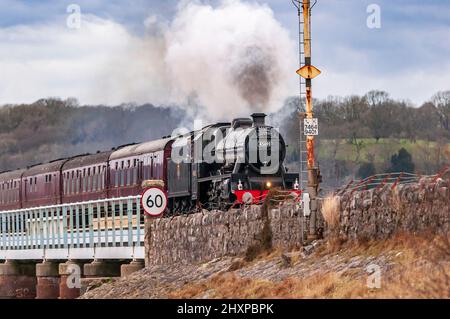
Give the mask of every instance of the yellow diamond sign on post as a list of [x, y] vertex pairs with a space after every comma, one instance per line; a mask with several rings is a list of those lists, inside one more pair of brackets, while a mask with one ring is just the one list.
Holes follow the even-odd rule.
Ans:
[[307, 65], [304, 66], [295, 72], [297, 73], [297, 74], [306, 79], [312, 79], [319, 75], [321, 72], [320, 70], [313, 66]]

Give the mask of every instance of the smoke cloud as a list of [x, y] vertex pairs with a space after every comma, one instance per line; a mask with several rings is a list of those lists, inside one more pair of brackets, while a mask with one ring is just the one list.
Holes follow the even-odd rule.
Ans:
[[81, 30], [74, 30], [59, 22], [52, 24], [0, 28], [0, 66], [4, 83], [0, 88], [0, 103], [29, 103], [44, 97], [75, 97], [83, 104], [94, 104], [114, 105], [133, 102], [167, 106], [175, 104], [184, 108], [193, 116], [201, 117], [206, 120], [228, 120], [236, 116], [246, 116], [255, 111], [275, 111], [281, 107], [285, 98], [296, 93], [298, 80], [295, 71], [297, 65], [296, 46], [285, 28], [281, 27], [269, 6], [239, 1], [223, 1], [214, 6], [191, 1], [181, 1], [171, 22], [152, 16], [143, 21], [146, 31], [144, 35], [135, 35], [118, 23], [83, 13]]
[[209, 115], [219, 119], [226, 119], [233, 115], [247, 115], [254, 111], [273, 111], [280, 107], [287, 96], [295, 93], [296, 76], [294, 72], [296, 66], [295, 47], [286, 30], [276, 21], [270, 8], [264, 5], [250, 4], [237, 1], [227, 1], [216, 7], [189, 3], [181, 8], [165, 35], [167, 49], [165, 62], [170, 74], [171, 86], [175, 89], [174, 96], [178, 97], [181, 104], [188, 96], [201, 106], [206, 107]]

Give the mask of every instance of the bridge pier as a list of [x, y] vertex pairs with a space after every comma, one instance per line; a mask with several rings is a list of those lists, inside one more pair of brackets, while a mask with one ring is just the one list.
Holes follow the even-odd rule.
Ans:
[[59, 295], [59, 290], [60, 282], [58, 264], [56, 263], [44, 260], [42, 263], [36, 264], [36, 275], [37, 279], [36, 294], [36, 299], [58, 299]]
[[122, 264], [121, 267], [121, 277], [125, 277], [132, 273], [140, 270], [144, 268], [145, 266], [144, 261], [142, 260], [133, 259], [129, 264]]
[[34, 299], [36, 296], [36, 282], [37, 284], [35, 266], [33, 263], [23, 263], [7, 260], [6, 262], [0, 265], [0, 299]]
[[113, 277], [120, 277], [120, 264], [116, 262], [106, 261], [96, 259], [92, 262], [84, 265], [84, 274], [86, 278], [92, 278]]
[[59, 291], [59, 299], [77, 299], [80, 295], [81, 281], [81, 277], [83, 273], [83, 264], [79, 263], [72, 260], [68, 260], [67, 262], [59, 264], [58, 271], [60, 276]]
[[81, 295], [93, 288], [105, 282], [109, 282], [110, 278], [116, 277], [120, 277], [120, 263], [111, 261], [96, 259], [92, 262], [84, 265], [84, 277], [81, 284]]

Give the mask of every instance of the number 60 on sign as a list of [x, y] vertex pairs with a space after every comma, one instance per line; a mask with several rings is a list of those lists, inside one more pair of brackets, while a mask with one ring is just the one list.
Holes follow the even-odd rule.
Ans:
[[142, 193], [141, 204], [144, 209], [145, 213], [151, 216], [156, 217], [161, 215], [165, 211], [168, 202], [167, 195], [163, 190], [157, 187], [152, 187], [147, 189]]

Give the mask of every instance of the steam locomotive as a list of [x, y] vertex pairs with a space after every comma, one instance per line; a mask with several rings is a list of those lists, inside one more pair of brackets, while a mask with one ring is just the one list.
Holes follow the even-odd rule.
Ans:
[[0, 173], [0, 211], [87, 201], [100, 199], [131, 196], [141, 194], [143, 180], [162, 180], [169, 199], [168, 212], [173, 213], [187, 212], [197, 207], [226, 209], [234, 204], [250, 204], [260, 202], [271, 188], [276, 187], [290, 190], [294, 194], [300, 195], [298, 187], [297, 174], [288, 173], [283, 163], [287, 147], [282, 137], [273, 127], [265, 125], [265, 113], [254, 113], [251, 118], [238, 118], [229, 123], [216, 123], [193, 132], [142, 143], [121, 146], [108, 151], [60, 159], [22, 169]]

